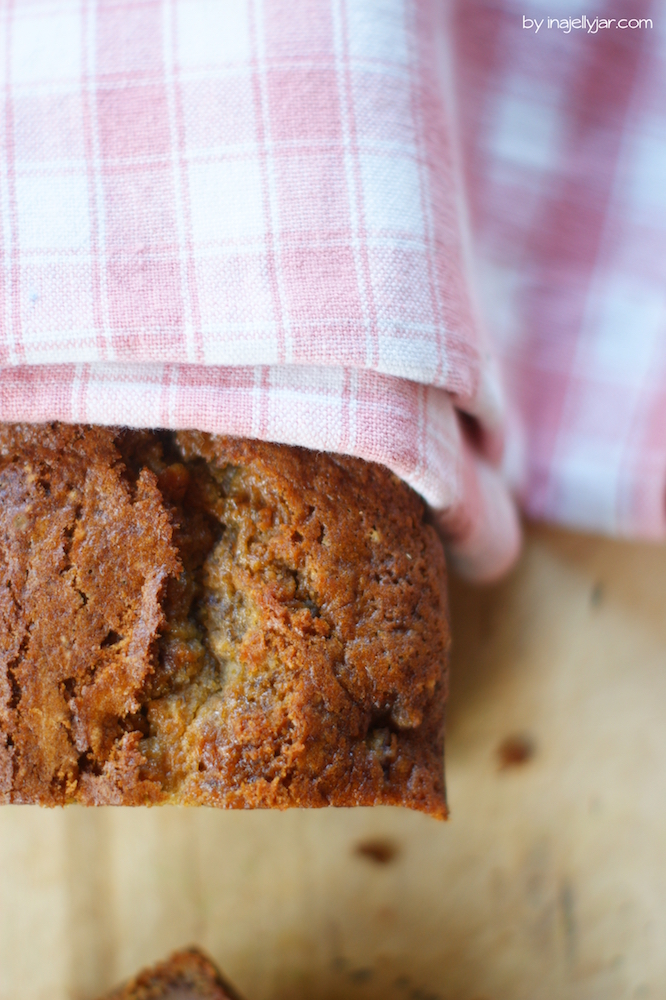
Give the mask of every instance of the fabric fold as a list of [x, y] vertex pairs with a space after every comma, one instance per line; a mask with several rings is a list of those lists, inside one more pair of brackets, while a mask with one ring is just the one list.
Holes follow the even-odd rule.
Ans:
[[[426, 498], [463, 569], [476, 578], [496, 575], [518, 551], [518, 524], [500, 471], [505, 415], [500, 379], [478, 323], [469, 284], [460, 164], [443, 61], [448, 47], [445, 7], [431, 0], [99, 0], [27, 0], [2, 11], [3, 62], [0, 282], [0, 419], [57, 420], [201, 429], [353, 454], [388, 466]], [[478, 434], [461, 433], [460, 411], [472, 416]]]

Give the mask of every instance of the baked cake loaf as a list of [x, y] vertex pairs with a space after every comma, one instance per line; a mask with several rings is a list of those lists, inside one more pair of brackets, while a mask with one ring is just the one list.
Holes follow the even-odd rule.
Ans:
[[448, 643], [444, 554], [418, 495], [385, 468], [353, 458], [195, 432], [151, 432], [57, 425], [0, 425], [0, 538], [3, 584], [0, 588], [0, 800], [44, 804], [200, 804], [232, 808], [396, 804], [444, 817], [443, 724]]
[[212, 962], [198, 950], [193, 948], [176, 953], [168, 960], [144, 971], [122, 987], [106, 997], [104, 1000], [240, 1000], [239, 995], [225, 982]]

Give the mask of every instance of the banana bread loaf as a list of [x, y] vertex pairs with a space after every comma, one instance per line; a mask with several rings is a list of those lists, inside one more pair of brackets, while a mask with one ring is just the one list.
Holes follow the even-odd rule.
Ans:
[[196, 949], [192, 948], [173, 954], [168, 960], [142, 972], [122, 987], [106, 997], [104, 1000], [240, 1000], [239, 996], [222, 978], [219, 972], [210, 960]]
[[196, 432], [154, 432], [57, 425], [0, 425], [0, 801], [20, 803], [149, 804], [166, 802], [239, 808], [397, 804], [444, 816], [443, 720], [448, 642], [444, 551], [417, 495], [385, 468], [357, 459]]

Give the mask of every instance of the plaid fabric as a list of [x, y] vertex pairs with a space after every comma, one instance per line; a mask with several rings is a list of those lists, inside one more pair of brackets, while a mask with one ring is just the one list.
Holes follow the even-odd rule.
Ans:
[[[438, 513], [461, 565], [473, 574], [494, 572], [511, 558], [519, 543], [515, 514], [493, 462], [500, 448], [502, 421], [499, 383], [476, 330], [466, 284], [450, 129], [439, 77], [437, 4], [367, 0], [5, 0], [0, 11], [0, 51], [3, 59], [0, 284], [0, 418], [199, 428], [351, 453], [387, 464], [422, 493]], [[455, 403], [476, 414], [484, 427], [484, 454], [459, 425]]]
[[[528, 513], [573, 526], [616, 534], [657, 538], [665, 536], [666, 430], [666, 20], [661, 3], [597, 0], [584, 4], [545, 0], [458, 0], [455, 21], [458, 87], [470, 203], [487, 314], [506, 368], [510, 393], [522, 416], [526, 462], [520, 487]], [[578, 19], [578, 27], [567, 28], [568, 18]]]
[[[458, 564], [471, 576], [494, 576], [514, 558], [520, 536], [505, 477], [520, 485], [528, 511], [573, 523], [622, 532], [658, 534], [663, 531], [662, 373], [663, 264], [654, 260], [665, 220], [657, 165], [664, 160], [661, 82], [656, 30], [580, 36], [525, 31], [512, 3], [459, 0], [458, 7], [434, 0], [4, 0], [0, 7], [2, 93], [0, 187], [0, 420], [68, 420], [207, 429], [356, 454], [389, 465], [432, 503]], [[497, 340], [513, 404], [508, 411], [485, 329]]]

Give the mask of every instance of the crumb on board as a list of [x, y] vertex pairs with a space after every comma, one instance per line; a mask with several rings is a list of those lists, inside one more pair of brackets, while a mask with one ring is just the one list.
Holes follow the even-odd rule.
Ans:
[[530, 761], [534, 756], [536, 748], [532, 738], [523, 734], [517, 734], [506, 737], [499, 745], [497, 749], [497, 754], [500, 770], [504, 770], [508, 768], [523, 765]]
[[392, 840], [385, 838], [377, 838], [362, 841], [356, 845], [354, 853], [376, 864], [382, 865], [386, 865], [396, 860], [400, 852], [399, 846]]

